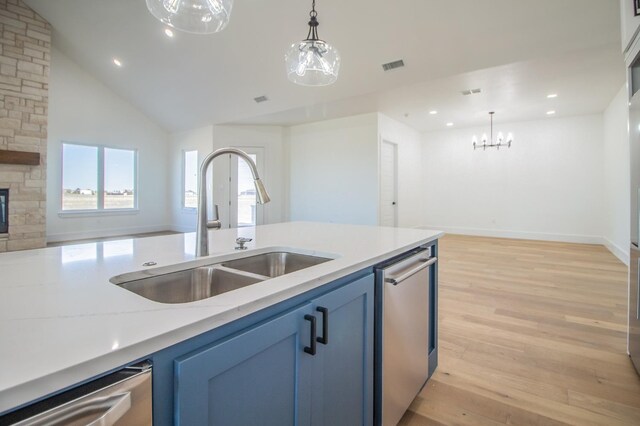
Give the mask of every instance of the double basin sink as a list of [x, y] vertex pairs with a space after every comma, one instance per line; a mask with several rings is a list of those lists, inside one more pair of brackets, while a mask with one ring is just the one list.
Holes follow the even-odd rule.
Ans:
[[175, 272], [139, 278], [127, 279], [128, 274], [111, 278], [111, 282], [125, 289], [151, 300], [162, 303], [186, 303], [208, 298], [306, 268], [332, 260], [328, 258], [283, 251], [265, 253]]

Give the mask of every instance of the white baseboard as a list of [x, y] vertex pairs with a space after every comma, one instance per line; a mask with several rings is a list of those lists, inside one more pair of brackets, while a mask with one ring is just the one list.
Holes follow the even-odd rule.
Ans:
[[47, 242], [61, 242], [97, 238], [121, 236], [135, 234], [167, 231], [173, 228], [169, 225], [156, 225], [150, 226], [124, 228], [97, 230], [91, 230], [79, 232], [52, 234], [46, 235]]
[[606, 237], [603, 237], [605, 247], [627, 266], [629, 266], [630, 256], [628, 251], [623, 249], [618, 245], [614, 243]]
[[628, 266], [629, 262], [629, 253], [605, 237], [597, 236], [562, 234], [539, 233], [518, 231], [487, 229], [438, 226], [421, 226], [420, 229], [425, 229], [440, 230], [446, 233], [467, 235], [491, 237], [504, 238], [533, 240], [550, 241], [589, 244], [596, 244], [603, 245], [622, 262]]
[[588, 244], [604, 244], [604, 239], [600, 236], [579, 235], [565, 234], [557, 234], [533, 232], [489, 229], [440, 226], [434, 225], [432, 226], [422, 226], [419, 228], [426, 229], [440, 230], [446, 233], [479, 236], [516, 239], [551, 241]]

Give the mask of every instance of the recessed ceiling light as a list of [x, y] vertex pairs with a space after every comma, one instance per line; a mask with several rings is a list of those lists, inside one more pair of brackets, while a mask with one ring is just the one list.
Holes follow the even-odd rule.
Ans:
[[123, 65], [121, 61], [117, 58], [113, 58], [113, 63], [118, 67], [122, 67]]
[[172, 38], [174, 37], [174, 33], [172, 29], [168, 28], [165, 28], [164, 31], [164, 33], [167, 37]]
[[445, 124], [447, 125], [445, 126], [451, 127], [455, 124], [453, 122], [449, 122]]
[[478, 94], [482, 92], [483, 91], [479, 88], [475, 88], [477, 89], [469, 89], [461, 91], [462, 95], [467, 96], [473, 94]]
[[549, 115], [553, 115], [557, 112], [554, 110], [549, 110], [551, 111], [547, 111], [546, 114]]
[[559, 95], [555, 93], [551, 93], [553, 94], [549, 94], [548, 93], [547, 98], [552, 99], [550, 98], [555, 98]]
[[431, 115], [435, 115], [439, 112], [435, 110], [432, 110], [428, 112], [430, 113], [429, 114]]

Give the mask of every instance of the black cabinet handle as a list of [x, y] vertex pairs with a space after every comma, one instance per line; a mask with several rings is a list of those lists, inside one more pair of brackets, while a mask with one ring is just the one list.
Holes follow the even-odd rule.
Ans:
[[317, 339], [316, 326], [316, 316], [308, 314], [304, 316], [304, 319], [310, 322], [310, 346], [305, 346], [303, 351], [313, 356], [316, 355], [316, 343]]
[[322, 313], [323, 322], [322, 329], [322, 337], [317, 337], [317, 342], [326, 345], [328, 344], [328, 332], [329, 312], [327, 308], [323, 307], [317, 307], [316, 309], [317, 311]]

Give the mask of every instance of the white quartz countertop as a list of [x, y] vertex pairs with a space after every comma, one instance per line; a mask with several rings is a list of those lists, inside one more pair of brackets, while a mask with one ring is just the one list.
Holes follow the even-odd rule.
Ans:
[[[210, 231], [210, 257], [195, 258], [195, 233], [82, 244], [0, 254], [0, 413], [118, 367], [172, 345], [367, 267], [442, 236], [440, 231], [348, 225], [293, 222], [246, 228]], [[181, 304], [165, 304], [148, 300], [109, 282], [110, 277], [135, 271], [168, 272], [268, 251], [274, 248], [283, 249], [335, 258], [331, 261], [204, 300]], [[237, 236], [254, 238], [245, 252], [234, 251]], [[157, 266], [144, 268], [142, 263], [155, 261]]]

